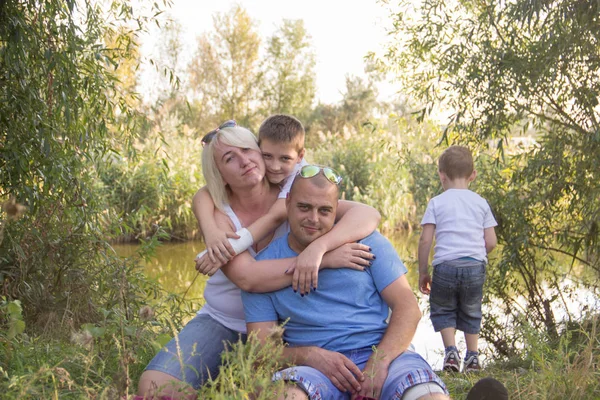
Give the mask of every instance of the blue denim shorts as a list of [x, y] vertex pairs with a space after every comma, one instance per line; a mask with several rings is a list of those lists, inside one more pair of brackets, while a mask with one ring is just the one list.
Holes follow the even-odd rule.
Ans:
[[441, 263], [434, 266], [431, 286], [430, 301], [430, 315], [433, 327], [436, 332], [446, 328], [455, 328], [468, 334], [478, 334], [480, 330], [482, 314], [481, 307], [483, 292], [483, 287], [486, 276], [485, 262], [472, 259], [459, 259]]
[[[429, 364], [418, 354], [411, 350], [406, 350], [391, 363], [388, 372], [388, 376], [382, 389], [379, 399], [392, 399], [397, 400], [401, 399], [404, 392], [411, 387], [424, 383], [433, 382], [439, 385], [447, 393], [446, 387], [442, 381], [433, 371]], [[307, 366], [296, 366], [274, 373], [273, 380], [280, 380], [293, 381], [308, 394], [310, 400], [345, 400], [350, 399], [351, 393], [339, 391], [327, 377], [318, 370]], [[373, 352], [371, 347], [342, 353], [362, 370]]]
[[246, 341], [246, 335], [230, 329], [224, 326], [206, 314], [199, 314], [194, 317], [152, 360], [145, 370], [156, 370], [170, 375], [188, 384], [197, 389], [203, 385], [210, 379], [214, 379], [218, 374], [221, 363], [221, 353], [232, 344], [240, 340]]

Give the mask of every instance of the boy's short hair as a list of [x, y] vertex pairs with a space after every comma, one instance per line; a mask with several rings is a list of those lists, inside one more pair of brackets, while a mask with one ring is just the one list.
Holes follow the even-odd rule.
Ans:
[[468, 178], [473, 173], [474, 167], [473, 159], [470, 150], [466, 147], [457, 145], [453, 145], [446, 149], [439, 158], [439, 171], [445, 173], [449, 179], [464, 178]]
[[296, 150], [300, 151], [304, 148], [305, 130], [301, 122], [293, 116], [282, 114], [275, 114], [264, 120], [259, 129], [258, 135], [259, 137], [259, 143], [263, 140], [268, 140], [277, 143], [294, 143], [296, 146]]

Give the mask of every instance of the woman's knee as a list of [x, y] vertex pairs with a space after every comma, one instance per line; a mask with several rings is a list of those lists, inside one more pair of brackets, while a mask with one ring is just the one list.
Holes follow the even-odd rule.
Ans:
[[281, 400], [307, 400], [308, 396], [304, 390], [295, 385], [291, 385], [287, 384], [284, 388], [283, 394], [276, 399]]
[[138, 386], [138, 395], [146, 399], [152, 399], [156, 396], [168, 396], [174, 399], [181, 399], [192, 400], [197, 398], [196, 391], [188, 384], [170, 375], [160, 371], [150, 370], [146, 370], [141, 375]]

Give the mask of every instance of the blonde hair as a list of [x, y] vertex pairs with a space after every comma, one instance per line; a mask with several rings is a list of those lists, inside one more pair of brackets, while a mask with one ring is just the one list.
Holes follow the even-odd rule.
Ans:
[[202, 156], [202, 167], [206, 185], [215, 205], [219, 210], [223, 211], [223, 206], [229, 204], [227, 183], [225, 183], [214, 158], [214, 149], [217, 143], [243, 148], [249, 148], [260, 152], [255, 135], [247, 129], [242, 127], [237, 126], [220, 129], [210, 141], [203, 149]]

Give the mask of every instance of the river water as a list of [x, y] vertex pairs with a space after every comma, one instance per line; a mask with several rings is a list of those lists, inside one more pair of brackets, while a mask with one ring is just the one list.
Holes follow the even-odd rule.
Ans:
[[[186, 299], [202, 301], [202, 295], [207, 277], [197, 273], [194, 268], [194, 259], [197, 254], [204, 249], [204, 244], [198, 240], [180, 243], [163, 243], [157, 248], [155, 256], [149, 260], [142, 262], [148, 277], [157, 280], [167, 291], [181, 294], [186, 293]], [[443, 357], [443, 345], [440, 335], [435, 333], [431, 324], [429, 317], [428, 296], [422, 295], [418, 289], [417, 251], [419, 238], [417, 234], [397, 234], [389, 237], [408, 270], [407, 278], [418, 300], [423, 316], [418, 326], [413, 342], [416, 349], [432, 366], [436, 370], [441, 369]], [[577, 308], [584, 304], [593, 307], [599, 306], [598, 299], [585, 289], [579, 293], [579, 301], [572, 302], [571, 306]], [[138, 245], [114, 245], [115, 250], [122, 256], [130, 256], [135, 255], [138, 249]], [[457, 336], [457, 345], [463, 355], [466, 348], [463, 335], [459, 332]], [[485, 361], [485, 354], [486, 344], [481, 338], [479, 342], [482, 361]], [[559, 311], [556, 316], [559, 320], [564, 314]]]

